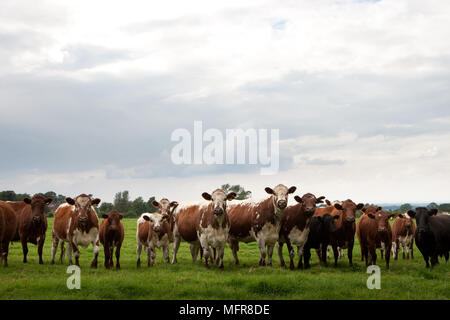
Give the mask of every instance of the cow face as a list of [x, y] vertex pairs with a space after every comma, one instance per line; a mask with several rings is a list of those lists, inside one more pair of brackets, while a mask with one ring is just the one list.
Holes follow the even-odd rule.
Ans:
[[77, 212], [77, 218], [78, 222], [81, 226], [85, 226], [88, 224], [89, 218], [92, 212], [91, 210], [93, 205], [94, 206], [95, 206], [99, 204], [101, 200], [98, 198], [96, 198], [92, 200], [91, 197], [85, 194], [82, 194], [73, 199], [69, 197], [66, 198], [66, 202], [70, 204], [71, 205], [75, 206], [74, 211]]
[[412, 226], [413, 222], [409, 215], [405, 214], [402, 214], [398, 215], [399, 218], [404, 220], [404, 225], [408, 232], [411, 233], [412, 231]]
[[152, 229], [153, 230], [160, 235], [164, 232], [163, 231], [167, 230], [168, 228], [169, 215], [157, 212], [149, 215], [144, 215], [143, 217], [145, 220], [150, 222], [150, 225]]
[[294, 193], [297, 187], [293, 186], [292, 185], [289, 189], [285, 186], [281, 184], [279, 184], [273, 189], [269, 188], [271, 187], [266, 187], [265, 190], [268, 194], [271, 194], [273, 198], [274, 206], [280, 210], [281, 210], [285, 209], [288, 203], [288, 194]]
[[169, 202], [169, 200], [165, 198], [164, 198], [159, 201], [159, 202], [155, 200], [152, 201], [152, 205], [160, 210], [157, 211], [162, 214], [168, 215], [170, 216], [175, 208], [178, 206], [178, 202], [175, 201]]
[[311, 193], [307, 193], [300, 198], [299, 196], [295, 196], [294, 199], [304, 207], [305, 212], [308, 216], [312, 216], [314, 214], [316, 207], [317, 204], [322, 203], [325, 198], [324, 196], [317, 198], [312, 194]]
[[343, 221], [347, 223], [353, 223], [355, 222], [356, 214], [356, 210], [361, 210], [364, 206], [364, 204], [360, 203], [357, 205], [351, 200], [349, 199], [340, 204], [337, 203], [333, 205], [336, 209], [344, 211], [343, 212]]
[[332, 233], [336, 231], [336, 227], [335, 226], [334, 221], [339, 219], [339, 215], [337, 215], [331, 216], [330, 214], [326, 214], [322, 216], [322, 222], [324, 230], [325, 231], [329, 233]]
[[220, 189], [216, 189], [211, 195], [205, 191], [202, 195], [203, 198], [208, 201], [212, 201], [213, 205], [213, 211], [216, 216], [220, 216], [226, 213], [227, 204], [227, 200], [230, 201], [234, 199], [237, 196], [235, 192], [231, 192], [227, 195], [224, 191]]
[[389, 214], [383, 211], [383, 210], [379, 210], [374, 213], [366, 213], [371, 219], [375, 219], [377, 223], [377, 232], [381, 234], [385, 234], [389, 229], [389, 219], [390, 219], [396, 215], [392, 214]]
[[436, 215], [438, 211], [437, 209], [433, 209], [429, 210], [427, 208], [423, 207], [419, 207], [414, 210], [413, 212], [412, 210], [408, 211], [408, 215], [412, 218], [416, 218], [417, 230], [419, 237], [420, 237], [431, 232], [429, 221], [430, 220], [432, 216]]
[[123, 215], [118, 212], [119, 211], [113, 210], [106, 214], [104, 214], [103, 213], [102, 218], [107, 219], [107, 230], [112, 231], [119, 231], [120, 229], [120, 221], [123, 217]]
[[39, 194], [35, 194], [31, 199], [29, 198], [24, 198], [23, 201], [28, 204], [31, 205], [32, 217], [32, 223], [36, 225], [41, 225], [45, 220], [45, 206], [51, 203], [52, 199]]

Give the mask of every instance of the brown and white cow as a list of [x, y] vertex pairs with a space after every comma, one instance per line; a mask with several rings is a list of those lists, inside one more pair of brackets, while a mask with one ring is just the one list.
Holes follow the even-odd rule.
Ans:
[[168, 199], [164, 198], [158, 202], [154, 200], [152, 201], [152, 205], [158, 208], [158, 212], [152, 213], [143, 213], [137, 221], [137, 231], [136, 235], [137, 245], [137, 252], [138, 258], [137, 263], [137, 267], [141, 266], [140, 257], [143, 246], [147, 253], [147, 264], [149, 267], [154, 264], [156, 257], [155, 247], [163, 249], [163, 257], [167, 264], [169, 261], [169, 245], [173, 238], [171, 227], [173, 219], [172, 220], [173, 211], [179, 204], [175, 201], [170, 202]]
[[17, 218], [15, 213], [12, 207], [6, 202], [0, 200], [0, 252], [4, 262], [4, 266], [7, 267], [8, 263], [9, 244], [14, 238], [16, 234], [17, 230]]
[[294, 199], [299, 203], [289, 206], [285, 209], [283, 217], [281, 221], [281, 225], [278, 243], [278, 253], [281, 266], [285, 267], [285, 262], [283, 258], [282, 250], [284, 242], [287, 245], [290, 259], [290, 270], [294, 269], [294, 260], [295, 254], [293, 246], [297, 246], [297, 252], [299, 259], [298, 268], [301, 269], [303, 268], [302, 258], [303, 254], [303, 248], [308, 238], [310, 221], [315, 212], [317, 203], [323, 203], [324, 196], [317, 198], [312, 193], [307, 193], [301, 197], [295, 195]]
[[94, 207], [99, 204], [101, 200], [97, 198], [93, 199], [86, 194], [82, 194], [73, 199], [67, 196], [66, 201], [67, 203], [60, 205], [55, 212], [54, 217], [54, 221], [52, 233], [53, 239], [52, 256], [51, 263], [53, 264], [58, 245], [61, 242], [61, 259], [64, 251], [64, 242], [68, 242], [67, 255], [69, 265], [72, 265], [72, 251], [74, 254], [76, 263], [79, 267], [79, 259], [80, 253], [78, 245], [87, 248], [91, 243], [93, 247], [94, 257], [90, 267], [96, 268], [98, 263], [99, 243], [99, 226], [97, 214]]
[[228, 193], [220, 189], [217, 189], [210, 194], [206, 192], [202, 193], [202, 197], [207, 201], [197, 204], [180, 206], [175, 211], [174, 243], [173, 248], [173, 257], [172, 264], [177, 262], [176, 256], [181, 240], [188, 241], [191, 245], [191, 253], [194, 263], [196, 263], [198, 251], [201, 247], [205, 261], [205, 266], [209, 267], [208, 261], [209, 257], [213, 262], [212, 252], [212, 248], [218, 250], [218, 255], [216, 263], [218, 264], [219, 268], [223, 268], [223, 261], [224, 251], [229, 234], [230, 224], [227, 209], [227, 201], [231, 201], [236, 197], [236, 193], [232, 192]]
[[[400, 247], [402, 248], [402, 255], [403, 259], [409, 259], [410, 254], [411, 252], [411, 259], [414, 259], [413, 252], [414, 242], [414, 238], [416, 227], [414, 221], [407, 213], [398, 215], [393, 224], [392, 229], [392, 251], [394, 259], [397, 260]], [[404, 254], [406, 250], [406, 255]]]
[[26, 264], [27, 260], [28, 249], [27, 242], [37, 245], [39, 260], [39, 264], [43, 264], [42, 254], [44, 245], [47, 227], [47, 219], [45, 213], [45, 206], [51, 203], [52, 199], [36, 193], [32, 198], [24, 198], [23, 201], [8, 201], [8, 202], [15, 212], [17, 219], [17, 231], [13, 241], [21, 241], [23, 252], [23, 262]]
[[116, 269], [120, 269], [120, 250], [123, 242], [124, 236], [124, 228], [121, 219], [124, 217], [118, 211], [114, 210], [102, 215], [103, 220], [100, 225], [99, 236], [100, 243], [103, 245], [104, 249], [105, 260], [104, 264], [106, 269], [108, 269], [114, 266], [113, 261], [113, 252], [115, 247], [116, 249], [115, 253], [116, 259]]
[[237, 253], [239, 249], [239, 242], [251, 242], [256, 241], [260, 251], [260, 255], [259, 266], [266, 266], [266, 245], [268, 258], [267, 265], [271, 266], [274, 246], [278, 242], [281, 225], [281, 221], [288, 203], [288, 195], [295, 192], [296, 188], [295, 186], [288, 188], [280, 183], [273, 189], [266, 187], [265, 191], [272, 196], [263, 200], [245, 200], [237, 204], [231, 205], [229, 209], [230, 231], [229, 243], [232, 250], [235, 263], [239, 263]]
[[385, 256], [386, 268], [389, 269], [390, 254], [392, 243], [392, 231], [388, 220], [395, 215], [393, 214], [389, 214], [382, 210], [378, 210], [374, 213], [365, 213], [359, 218], [357, 226], [357, 234], [363, 253], [364, 260], [366, 261], [366, 266], [370, 264], [376, 264], [376, 248], [385, 248], [386, 252]]
[[337, 266], [337, 261], [341, 250], [347, 248], [347, 254], [350, 266], [352, 266], [352, 253], [354, 244], [356, 211], [363, 208], [365, 204], [359, 203], [357, 206], [352, 200], [348, 199], [339, 204], [339, 203], [334, 204], [334, 208], [327, 207], [322, 210], [317, 209], [314, 216], [321, 216], [327, 213], [332, 216], [339, 215], [339, 219], [334, 222], [336, 228], [335, 232], [330, 234], [330, 240], [333, 251], [335, 263], [334, 265]]

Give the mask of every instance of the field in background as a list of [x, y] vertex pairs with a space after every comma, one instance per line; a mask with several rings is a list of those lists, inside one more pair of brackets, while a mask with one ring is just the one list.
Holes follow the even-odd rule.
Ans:
[[[157, 249], [157, 259], [155, 267], [146, 268], [146, 254], [140, 255], [144, 266], [140, 269], [136, 269], [136, 219], [124, 219], [125, 231], [125, 238], [121, 254], [121, 270], [106, 270], [103, 265], [104, 261], [103, 246], [100, 252], [98, 269], [89, 268], [93, 255], [91, 246], [87, 249], [81, 248], [81, 290], [69, 290], [66, 286], [66, 280], [70, 275], [66, 273], [66, 257], [62, 266], [58, 261], [55, 265], [49, 265], [51, 254], [51, 231], [53, 219], [48, 219], [49, 225], [44, 251], [44, 265], [39, 265], [36, 246], [29, 244], [28, 264], [22, 264], [22, 249], [20, 243], [15, 243], [10, 247], [9, 268], [0, 267], [0, 299], [388, 299], [450, 299], [450, 264], [446, 264], [444, 260], [432, 270], [427, 270], [420, 252], [415, 247], [415, 260], [391, 260], [391, 271], [386, 271], [384, 260], [377, 263], [381, 268], [381, 290], [369, 290], [366, 286], [367, 277], [365, 264], [360, 259], [360, 249], [357, 243], [354, 249], [354, 268], [349, 267], [347, 258], [339, 260], [339, 268], [319, 266], [316, 254], [312, 251], [312, 268], [308, 270], [296, 270], [292, 271], [280, 267], [278, 256], [275, 249], [273, 267], [258, 267], [259, 251], [255, 243], [240, 245], [239, 255], [241, 264], [235, 267], [229, 247], [225, 252], [225, 270], [220, 270], [215, 266], [207, 270], [202, 263], [193, 265], [187, 243], [182, 243], [178, 256], [178, 265], [164, 264], [161, 251]], [[284, 252], [285, 260], [288, 261], [286, 246]]]

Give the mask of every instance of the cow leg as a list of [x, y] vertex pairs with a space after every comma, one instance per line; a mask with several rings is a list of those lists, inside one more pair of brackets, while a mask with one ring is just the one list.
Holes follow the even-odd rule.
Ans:
[[310, 260], [311, 256], [310, 249], [309, 247], [305, 247], [303, 250], [304, 263], [304, 267], [305, 269], [309, 269], [310, 267]]
[[294, 261], [295, 253], [291, 243], [289, 239], [286, 239], [286, 244], [288, 249], [290, 261], [290, 267], [289, 265], [290, 270], [293, 270], [294, 268]]
[[121, 244], [118, 244], [116, 248], [115, 254], [116, 258], [116, 269], [120, 269], [120, 254]]
[[59, 239], [58, 239], [54, 237], [52, 240], [52, 244], [51, 257], [51, 264], [54, 264], [55, 257], [57, 250], [59, 242]]
[[39, 264], [43, 264], [42, 253], [43, 255], [43, 248], [45, 240], [45, 235], [39, 239], [38, 244], [38, 252], [39, 260]]
[[327, 253], [328, 244], [322, 244], [319, 249], [321, 253], [321, 262], [322, 262], [324, 266], [325, 266], [329, 265], [327, 263], [327, 255], [328, 251]]
[[438, 259], [437, 254], [433, 254], [430, 259], [432, 269], [437, 263], [438, 265]]
[[[384, 256], [384, 249], [382, 248], [380, 248], [380, 252], [381, 258], [382, 260]], [[404, 259], [404, 256], [403, 257]]]
[[406, 259], [409, 260], [410, 253], [409, 250], [409, 244], [405, 244], [406, 254]]
[[206, 243], [203, 247], [202, 245], [203, 255], [205, 259], [205, 267], [208, 268], [209, 268], [209, 262], [210, 254], [211, 254], [209, 246]]
[[165, 245], [164, 243], [163, 250], [163, 256], [164, 260], [166, 263], [170, 263], [169, 250], [169, 243], [168, 241]]
[[277, 242], [277, 250], [280, 261], [280, 263], [281, 267], [285, 267], [285, 262], [283, 256], [282, 249], [283, 251], [283, 243], [281, 242]]
[[267, 244], [268, 261], [267, 266], [272, 266], [272, 258], [274, 247], [274, 245], [272, 244], [268, 245]]
[[106, 269], [109, 269], [110, 267], [110, 256], [111, 252], [110, 251], [109, 244], [105, 243], [104, 246], [104, 254], [105, 258], [104, 265]]
[[111, 245], [110, 248], [110, 252], [109, 257], [110, 259], [109, 264], [111, 268], [114, 266], [113, 259], [114, 249], [114, 245]]
[[73, 264], [72, 261], [72, 252], [73, 250], [72, 245], [70, 242], [67, 247], [67, 253], [68, 265], [72, 265]]
[[223, 260], [224, 256], [225, 244], [224, 242], [219, 248], [218, 257], [219, 263], [218, 265], [220, 269], [223, 269], [224, 267]]
[[94, 254], [94, 258], [91, 264], [91, 268], [97, 268], [98, 261], [99, 247], [99, 241], [98, 239], [92, 243], [94, 248], [93, 250]]
[[332, 244], [333, 253], [335, 262], [334, 265], [336, 268], [338, 264], [339, 251], [338, 248], [336, 244]]
[[387, 245], [386, 247], [386, 251], [385, 255], [386, 267], [388, 271], [390, 267], [390, 257], [391, 253], [390, 250], [391, 246]]
[[28, 248], [26, 239], [24, 239], [22, 238], [21, 240], [23, 252], [23, 263], [27, 263], [27, 260]]
[[266, 250], [265, 242], [263, 238], [258, 238], [260, 239], [257, 239], [258, 246], [260, 250], [260, 255], [259, 266], [265, 266]]
[[347, 253], [350, 267], [351, 266], [353, 266], [352, 260], [352, 256], [353, 252], [354, 243], [353, 241], [349, 241], [347, 249]]
[[172, 264], [176, 264], [177, 263], [177, 259], [176, 255], [180, 245], [181, 239], [179, 236], [175, 236], [174, 238], [173, 249], [173, 253]]
[[140, 268], [141, 264], [140, 258], [142, 249], [142, 245], [139, 241], [137, 247], [136, 252], [138, 257], [137, 262], [137, 268]]
[[147, 254], [147, 267], [151, 267], [152, 263], [151, 258], [152, 254], [151, 256], [151, 249], [150, 245], [146, 248]]
[[373, 244], [369, 244], [369, 248], [370, 256], [371, 256], [370, 263], [368, 264], [375, 265], [376, 263], [376, 257], [377, 259], [376, 250], [376, 246], [374, 242]]
[[393, 241], [392, 244], [392, 252], [394, 260], [398, 260], [398, 256], [397, 249], [398, 246], [397, 241]]
[[237, 254], [237, 253], [239, 250], [239, 244], [238, 240], [232, 239], [234, 240], [229, 240], [229, 244], [232, 250], [233, 257], [235, 261], [236, 266], [237, 265], [239, 264], [239, 260]]
[[194, 265], [195, 264], [197, 264], [197, 260], [198, 254], [200, 248], [198, 244], [190, 244], [190, 250]]
[[297, 252], [299, 259], [297, 268], [299, 269], [303, 269], [303, 247], [299, 246], [297, 246]]
[[151, 250], [151, 265], [153, 266], [155, 264], [156, 258], [156, 251], [154, 245], [152, 245], [150, 246]]
[[7, 261], [9, 249], [9, 242], [7, 241], [3, 241], [2, 244], [2, 254], [4, 261], [4, 267], [8, 267], [8, 261]]
[[413, 253], [414, 243], [414, 239], [412, 239], [410, 245], [411, 260], [412, 259], [414, 259]]
[[60, 264], [64, 263], [63, 262], [63, 258], [65, 251], [65, 242], [61, 240], [60, 242], [59, 240], [61, 249], [60, 252]]

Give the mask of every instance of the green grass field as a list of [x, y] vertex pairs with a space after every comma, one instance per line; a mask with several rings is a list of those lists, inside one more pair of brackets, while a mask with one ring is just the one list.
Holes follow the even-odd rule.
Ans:
[[[312, 251], [312, 268], [308, 270], [291, 270], [280, 267], [278, 256], [274, 251], [274, 267], [258, 267], [259, 251], [255, 243], [240, 245], [239, 255], [241, 264], [235, 267], [229, 247], [225, 252], [225, 269], [220, 271], [215, 265], [208, 271], [202, 263], [193, 265], [187, 243], [182, 243], [178, 256], [178, 264], [170, 265], [163, 262], [161, 250], [157, 250], [157, 258], [155, 266], [146, 268], [146, 254], [140, 255], [144, 266], [140, 269], [136, 269], [136, 219], [124, 219], [125, 231], [125, 238], [121, 254], [121, 270], [105, 270], [104, 265], [103, 247], [99, 254], [99, 269], [91, 269], [90, 265], [93, 255], [92, 247], [85, 249], [81, 248], [81, 290], [68, 290], [65, 283], [70, 274], [66, 273], [66, 258], [63, 264], [50, 265], [51, 251], [51, 232], [53, 219], [49, 219], [49, 225], [44, 251], [44, 265], [39, 265], [36, 246], [29, 244], [28, 264], [22, 263], [22, 249], [20, 243], [15, 243], [10, 247], [9, 268], [0, 267], [0, 299], [388, 299], [450, 299], [450, 264], [443, 262], [432, 270], [428, 270], [419, 251], [415, 247], [415, 260], [391, 260], [391, 271], [386, 270], [384, 261], [377, 261], [381, 268], [381, 290], [369, 290], [366, 286], [367, 276], [364, 262], [360, 262], [360, 249], [357, 243], [354, 249], [354, 266], [350, 269], [347, 258], [340, 259], [338, 268], [319, 266], [316, 254]], [[284, 247], [285, 260], [288, 261], [287, 251]]]

